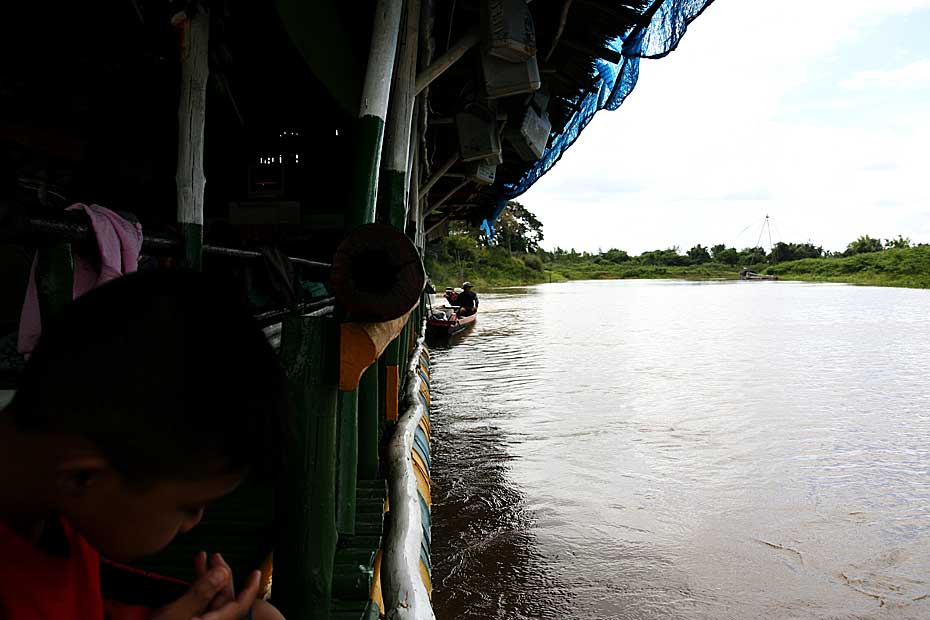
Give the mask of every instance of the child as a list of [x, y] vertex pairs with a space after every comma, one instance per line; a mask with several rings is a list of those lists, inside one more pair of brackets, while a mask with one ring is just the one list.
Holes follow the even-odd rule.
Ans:
[[[156, 552], [200, 521], [205, 505], [233, 490], [248, 471], [269, 474], [276, 464], [264, 456], [275, 453], [288, 412], [285, 383], [274, 352], [248, 313], [202, 275], [173, 270], [125, 276], [79, 297], [48, 324], [25, 370], [13, 400], [0, 416], [0, 616], [5, 619], [40, 618], [100, 620], [105, 616], [99, 581], [99, 554], [120, 562]], [[195, 558], [197, 578], [186, 595], [147, 616], [161, 620], [230, 620], [251, 617], [281, 618], [271, 605], [255, 602], [260, 574], [252, 573], [237, 596], [232, 589], [232, 573], [220, 556]]]

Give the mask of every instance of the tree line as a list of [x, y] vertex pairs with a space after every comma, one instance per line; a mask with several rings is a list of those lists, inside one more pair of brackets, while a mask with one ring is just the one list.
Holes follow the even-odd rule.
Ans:
[[847, 245], [846, 251], [832, 252], [811, 243], [776, 242], [768, 251], [762, 247], [749, 247], [738, 250], [721, 243], [707, 247], [697, 244], [683, 253], [678, 246], [644, 252], [637, 256], [633, 256], [623, 250], [614, 248], [596, 253], [578, 252], [557, 247], [551, 251], [539, 250], [540, 257], [546, 262], [575, 261], [588, 261], [619, 264], [632, 261], [645, 265], [668, 266], [684, 266], [716, 263], [731, 266], [751, 267], [755, 265], [768, 265], [810, 258], [837, 258], [882, 251], [889, 249], [900, 249], [912, 247], [911, 240], [902, 236], [895, 239], [882, 240], [863, 235]]
[[750, 247], [739, 249], [722, 244], [707, 246], [699, 244], [683, 252], [678, 246], [647, 251], [635, 257], [622, 249], [613, 248], [595, 253], [578, 252], [557, 247], [550, 251], [542, 249], [540, 245], [544, 237], [542, 222], [519, 202], [511, 201], [502, 213], [496, 225], [493, 240], [481, 239], [486, 243], [504, 248], [511, 254], [535, 254], [543, 262], [587, 262], [620, 264], [630, 262], [653, 266], [684, 266], [714, 263], [731, 266], [741, 266], [768, 265], [809, 258], [835, 258], [882, 251], [888, 249], [911, 248], [911, 240], [902, 236], [883, 240], [864, 235], [849, 243], [844, 251], [832, 252], [810, 242], [801, 243], [777, 242], [767, 251], [762, 247]]
[[488, 239], [483, 231], [458, 223], [438, 247], [433, 248], [433, 256], [439, 260], [457, 262], [474, 260], [479, 252], [501, 253], [520, 259], [530, 268], [542, 271], [545, 264], [593, 264], [598, 265], [621, 264], [670, 267], [683, 267], [710, 264], [726, 266], [756, 268], [808, 258], [838, 258], [887, 250], [913, 247], [911, 240], [902, 236], [885, 240], [864, 235], [849, 243], [844, 251], [832, 252], [812, 243], [777, 242], [767, 250], [762, 247], [748, 247], [740, 249], [723, 244], [705, 246], [700, 243], [683, 252], [678, 246], [641, 252], [638, 256], [617, 248], [592, 252], [557, 247], [547, 251], [539, 246], [544, 238], [542, 222], [522, 204], [511, 200], [495, 224], [493, 237]]

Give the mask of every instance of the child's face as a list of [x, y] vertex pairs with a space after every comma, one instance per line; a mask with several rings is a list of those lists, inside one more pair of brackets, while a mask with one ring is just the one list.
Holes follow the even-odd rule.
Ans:
[[202, 479], [181, 481], [165, 480], [137, 487], [127, 483], [124, 477], [109, 468], [95, 474], [83, 484], [79, 492], [71, 493], [65, 501], [65, 515], [77, 531], [104, 556], [117, 561], [127, 561], [151, 554], [167, 546], [178, 534], [187, 532], [200, 522], [205, 505], [231, 492], [243, 477], [239, 474], [217, 474]]

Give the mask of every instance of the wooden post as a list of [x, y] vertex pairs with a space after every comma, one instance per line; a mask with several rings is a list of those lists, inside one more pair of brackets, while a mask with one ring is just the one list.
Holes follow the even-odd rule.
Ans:
[[410, 155], [411, 133], [415, 100], [414, 86], [417, 59], [420, 0], [406, 0], [403, 27], [398, 45], [397, 60], [392, 83], [390, 104], [384, 140], [384, 162], [379, 192], [382, 213], [387, 216], [384, 220], [401, 231], [405, 230], [407, 209], [408, 173]]
[[181, 92], [179, 106], [179, 125], [178, 156], [176, 180], [177, 188], [177, 220], [184, 243], [183, 263], [189, 267], [200, 271], [203, 240], [204, 187], [203, 152], [207, 79], [209, 74], [208, 55], [210, 18], [208, 13], [199, 3], [193, 2], [189, 13], [181, 12], [175, 16], [173, 23], [179, 31], [181, 43]]
[[412, 134], [411, 144], [413, 155], [411, 159], [410, 166], [406, 231], [408, 235], [413, 241], [422, 257], [423, 251], [420, 241], [422, 229], [421, 225], [419, 195], [419, 172], [420, 164], [419, 131], [414, 130]]
[[380, 434], [379, 411], [379, 366], [376, 362], [366, 370], [362, 376], [358, 390], [358, 478], [368, 480], [377, 478], [379, 473], [379, 446]]
[[346, 227], [351, 228], [374, 221], [383, 139], [402, 10], [402, 0], [378, 0], [375, 12], [371, 43], [359, 113], [359, 126], [355, 170], [353, 203], [346, 219]]
[[296, 411], [293, 433], [288, 450], [288, 467], [278, 495], [278, 513], [282, 516], [278, 544], [275, 549], [274, 602], [286, 617], [325, 620], [329, 617], [334, 557], [337, 539], [335, 514], [337, 373], [333, 360], [337, 358], [336, 324], [328, 318], [291, 317], [284, 320], [281, 343], [281, 359], [287, 373]]
[[392, 423], [397, 421], [399, 417], [399, 390], [400, 386], [399, 363], [400, 336], [389, 344], [380, 361], [384, 370], [384, 379], [382, 396], [384, 405], [383, 407], [385, 420]]
[[336, 527], [339, 534], [355, 534], [356, 498], [358, 474], [358, 435], [359, 431], [358, 416], [358, 390], [339, 391], [339, 401], [337, 423], [337, 442], [338, 446], [337, 461], [336, 508]]

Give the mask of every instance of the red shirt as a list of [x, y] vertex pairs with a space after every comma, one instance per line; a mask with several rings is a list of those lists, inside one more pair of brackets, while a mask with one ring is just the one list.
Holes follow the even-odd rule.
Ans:
[[67, 555], [54, 555], [38, 549], [23, 539], [5, 524], [0, 521], [0, 620], [100, 620], [104, 617], [100, 583], [99, 554], [62, 519], [59, 524], [67, 550]]

